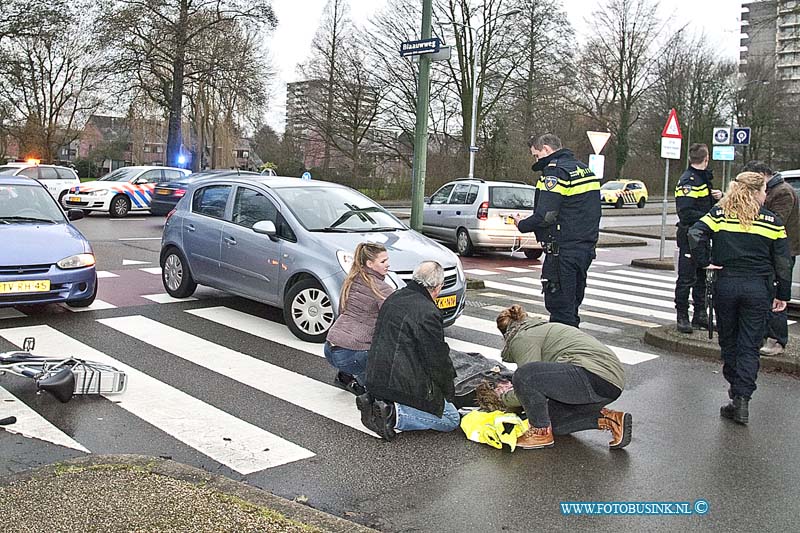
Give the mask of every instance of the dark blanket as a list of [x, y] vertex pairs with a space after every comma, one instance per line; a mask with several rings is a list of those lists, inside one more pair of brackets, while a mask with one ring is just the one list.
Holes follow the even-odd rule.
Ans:
[[514, 373], [500, 362], [485, 357], [478, 353], [461, 351], [450, 349], [450, 357], [456, 372], [454, 380], [455, 390], [455, 403], [456, 408], [469, 407], [477, 407], [475, 392], [476, 387], [483, 381], [496, 382], [503, 380], [510, 380]]

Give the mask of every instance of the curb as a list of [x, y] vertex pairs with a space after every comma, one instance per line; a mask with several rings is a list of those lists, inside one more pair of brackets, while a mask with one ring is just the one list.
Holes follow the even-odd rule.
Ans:
[[[707, 340], [707, 332], [703, 330], [690, 334], [679, 334], [673, 325], [650, 328], [644, 332], [644, 343], [675, 353], [719, 361], [721, 356], [716, 334], [713, 340]], [[781, 357], [760, 356], [760, 368], [796, 375], [800, 375], [800, 360], [794, 360]], [[800, 338], [792, 337], [789, 343], [796, 346]]]
[[[618, 240], [603, 242], [603, 236], [601, 235], [599, 239], [596, 246], [602, 248], [616, 248], [627, 247], [646, 246], [649, 244], [645, 241], [640, 239], [634, 239]], [[601, 230], [601, 234], [605, 231], [606, 230]]]
[[632, 259], [630, 264], [635, 267], [660, 270], [674, 271], [674, 259], [670, 257], [662, 260], [657, 258], [646, 258]]
[[59, 462], [7, 477], [0, 480], [0, 487], [31, 479], [55, 476], [58, 469], [65, 466], [86, 467], [101, 465], [122, 465], [138, 467], [158, 475], [172, 478], [239, 498], [253, 505], [275, 511], [294, 521], [335, 533], [353, 532], [358, 533], [377, 533], [375, 530], [296, 502], [291, 501], [238, 481], [177, 462], [156, 457], [129, 454], [91, 455]]
[[[660, 235], [655, 235], [638, 231], [632, 230], [618, 229], [611, 227], [613, 228], [605, 228], [601, 229], [602, 232], [620, 235], [643, 238], [647, 238], [651, 239], [660, 240]], [[665, 235], [665, 240], [670, 241], [676, 241], [676, 236]]]
[[466, 283], [466, 288], [469, 289], [485, 289], [485, 284], [483, 280], [467, 278]]

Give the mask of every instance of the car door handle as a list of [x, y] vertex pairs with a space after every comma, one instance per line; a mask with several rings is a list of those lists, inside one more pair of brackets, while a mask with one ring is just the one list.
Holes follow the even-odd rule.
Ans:
[[437, 211], [437, 215], [441, 215], [443, 213], [441, 211]]
[[456, 215], [461, 215], [461, 211], [456, 211]]
[[193, 224], [187, 224], [186, 227], [187, 231], [194, 232], [196, 228], [195, 227]]
[[225, 242], [230, 245], [236, 245], [237, 243], [235, 238], [228, 236], [224, 238], [224, 240]]

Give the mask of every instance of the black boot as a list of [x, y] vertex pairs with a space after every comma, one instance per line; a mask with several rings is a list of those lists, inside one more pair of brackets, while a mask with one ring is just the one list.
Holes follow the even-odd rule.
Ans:
[[729, 403], [725, 405], [720, 408], [720, 416], [733, 421], [735, 408], [734, 407], [733, 402], [729, 402]]
[[691, 326], [701, 329], [707, 330], [709, 326], [709, 318], [705, 308], [699, 308], [696, 306], [692, 317]]
[[733, 420], [738, 423], [743, 425], [747, 425], [749, 421], [749, 399], [742, 396], [735, 396], [732, 403], [733, 407]]
[[692, 326], [689, 321], [688, 310], [683, 311], [679, 310], [677, 313], [677, 331], [681, 333], [689, 334], [693, 332]]

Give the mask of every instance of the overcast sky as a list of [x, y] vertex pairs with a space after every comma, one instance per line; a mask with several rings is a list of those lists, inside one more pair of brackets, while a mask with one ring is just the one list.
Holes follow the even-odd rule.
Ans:
[[[267, 121], [279, 132], [283, 131], [285, 119], [286, 82], [298, 80], [297, 65], [309, 57], [311, 43], [327, 0], [273, 0], [272, 4], [279, 21], [278, 27], [267, 41], [276, 75], [272, 90], [271, 110]], [[672, 17], [676, 27], [689, 23], [692, 28], [706, 33], [712, 43], [718, 46], [721, 55], [736, 58], [739, 52], [739, 19], [742, 7], [738, 0], [665, 0], [661, 2], [663, 15]], [[567, 12], [571, 23], [580, 36], [591, 28], [590, 14], [601, 4], [598, 0], [562, 0], [562, 4]], [[349, 0], [351, 18], [355, 24], [363, 24], [386, 4], [386, 0]], [[405, 0], [419, 2], [423, 0]]]

